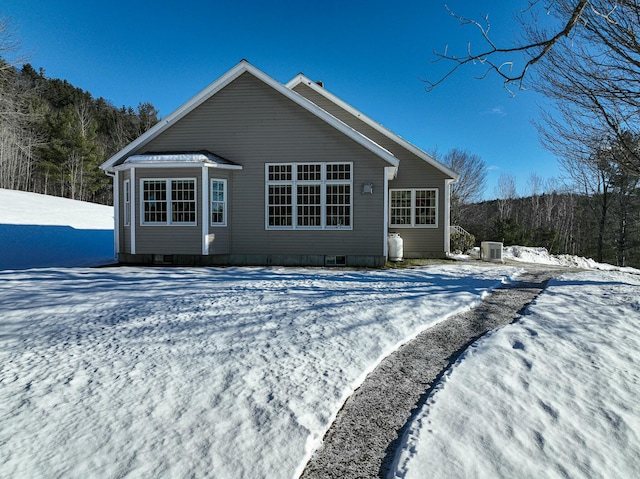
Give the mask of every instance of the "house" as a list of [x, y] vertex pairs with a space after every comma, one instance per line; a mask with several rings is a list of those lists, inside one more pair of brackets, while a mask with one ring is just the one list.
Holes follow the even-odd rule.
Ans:
[[386, 263], [389, 232], [398, 232], [403, 241], [405, 258], [444, 257], [449, 250], [449, 189], [458, 176], [423, 151], [381, 126], [300, 73], [285, 86], [244, 60], [100, 166], [114, 179], [115, 247], [120, 263], [224, 265], [338, 265], [379, 267]]

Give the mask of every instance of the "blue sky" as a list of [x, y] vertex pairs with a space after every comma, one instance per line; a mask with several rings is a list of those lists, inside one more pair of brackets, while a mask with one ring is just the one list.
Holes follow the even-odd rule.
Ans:
[[528, 90], [511, 97], [498, 78], [476, 79], [485, 70], [464, 68], [432, 92], [426, 93], [422, 79], [439, 77], [449, 65], [433, 62], [433, 51], [449, 46], [449, 51], [464, 55], [468, 40], [481, 47], [474, 29], [462, 26], [445, 10], [445, 2], [454, 12], [477, 19], [489, 13], [496, 41], [512, 42], [519, 30], [513, 16], [524, 1], [509, 2], [509, 8], [496, 5], [501, 2], [479, 0], [385, 1], [340, 1], [306, 2], [278, 1], [159, 1], [113, 0], [109, 2], [18, 0], [2, 0], [0, 15], [10, 18], [30, 63], [37, 69], [43, 67], [48, 78], [61, 78], [118, 106], [134, 106], [148, 100], [166, 116], [244, 58], [283, 84], [301, 72], [313, 79], [322, 80], [329, 91], [424, 150], [438, 149], [442, 153], [456, 146], [480, 155], [489, 168], [485, 198], [495, 198], [498, 179], [503, 172], [516, 177], [519, 194], [527, 194], [527, 183], [532, 172], [544, 179], [562, 176], [555, 158], [540, 146], [532, 120], [537, 117], [544, 98]]

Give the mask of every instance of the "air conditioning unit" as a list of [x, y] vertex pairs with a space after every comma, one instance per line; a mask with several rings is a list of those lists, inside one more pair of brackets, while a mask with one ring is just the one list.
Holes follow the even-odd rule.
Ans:
[[480, 252], [480, 256], [481, 260], [491, 262], [503, 262], [502, 251], [503, 253], [503, 243], [499, 242], [491, 242], [485, 241], [481, 243]]

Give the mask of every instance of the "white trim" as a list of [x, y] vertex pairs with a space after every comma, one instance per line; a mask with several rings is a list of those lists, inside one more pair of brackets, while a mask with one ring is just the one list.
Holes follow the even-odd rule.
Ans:
[[436, 168], [453, 179], [457, 179], [459, 175], [441, 163], [419, 148], [386, 128], [328, 91], [324, 88], [301, 73], [285, 84], [286, 88], [293, 90], [298, 84], [303, 84], [355, 117], [396, 143]]
[[384, 174], [383, 213], [383, 256], [388, 259], [388, 245], [389, 223], [389, 178], [395, 176], [394, 168], [390, 167], [384, 167]]
[[444, 205], [444, 250], [446, 254], [450, 253], [450, 242], [451, 228], [450, 221], [451, 223], [450, 211], [451, 185], [456, 181], [452, 180], [445, 180]]
[[242, 61], [153, 127], [103, 163], [100, 168], [106, 171], [113, 171], [118, 162], [142, 147], [207, 100], [240, 76], [245, 72], [250, 74], [322, 120], [393, 166], [398, 166], [399, 160], [386, 150], [359, 132], [339, 120], [307, 99], [272, 78], [243, 59]]
[[[242, 170], [244, 166], [226, 164], [198, 162], [155, 162], [143, 163], [137, 162], [135, 164], [135, 168], [143, 168], [141, 169], [150, 168], [156, 169], [165, 168], [199, 168], [197, 167], [215, 168], [229, 170]], [[123, 171], [134, 167], [130, 164], [124, 163], [111, 169], [113, 171]]]
[[[423, 229], [437, 229], [439, 225], [439, 188], [393, 188], [389, 190], [389, 227], [396, 229], [400, 228]], [[396, 191], [411, 191], [411, 224], [391, 224], [391, 220], [392, 216], [390, 211], [391, 205], [391, 192]], [[416, 202], [416, 191], [435, 191], [435, 224], [415, 224], [416, 207], [415, 200]]]
[[131, 214], [130, 243], [130, 251], [132, 255], [136, 253], [136, 216], [135, 214], [136, 210], [135, 205], [136, 197], [135, 193], [136, 189], [135, 175], [136, 169], [132, 167], [130, 171], [131, 189]]
[[202, 232], [202, 255], [209, 255], [209, 243], [208, 239], [209, 229], [209, 223], [207, 219], [209, 215], [209, 190], [208, 186], [209, 182], [207, 168], [202, 167], [201, 176], [202, 214], [201, 218]]
[[115, 172], [113, 179], [113, 187], [114, 209], [114, 257], [117, 259], [119, 253], [120, 245], [120, 226], [119, 203], [119, 180], [120, 180], [118, 172]]
[[[140, 214], [140, 220], [139, 225], [142, 227], [156, 226], [167, 227], [183, 226], [190, 227], [198, 226], [198, 203], [197, 178], [193, 177], [182, 177], [156, 178], [150, 177], [152, 178], [139, 178], [140, 196], [139, 208]], [[172, 189], [171, 185], [173, 181], [194, 181], [195, 213], [195, 222], [174, 222], [171, 220], [172, 214], [172, 201], [171, 197]], [[167, 205], [166, 216], [166, 222], [144, 222], [144, 181], [156, 181], [160, 182], [164, 181], [166, 184], [166, 200]]]
[[213, 168], [231, 170], [242, 170], [243, 166], [242, 165], [234, 164], [235, 165], [216, 163], [205, 163], [203, 166], [207, 168]]
[[[223, 183], [223, 223], [214, 223], [209, 217], [209, 225], [212, 227], [227, 227], [227, 211], [228, 195], [227, 188], [228, 186], [227, 179], [223, 178], [215, 178], [211, 177], [209, 183], [211, 186], [211, 194], [213, 191], [213, 183], [214, 181]], [[209, 200], [209, 204], [211, 204], [212, 200], [210, 196]]]

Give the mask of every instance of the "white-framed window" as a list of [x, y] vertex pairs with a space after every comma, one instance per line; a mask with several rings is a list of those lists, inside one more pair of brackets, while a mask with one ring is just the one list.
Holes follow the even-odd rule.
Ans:
[[303, 163], [267, 164], [265, 173], [266, 185], [266, 229], [352, 229], [352, 213], [353, 167], [352, 163], [339, 163]]
[[191, 226], [197, 224], [196, 199], [196, 178], [159, 179], [141, 179], [141, 225], [182, 225]]
[[390, 210], [390, 226], [395, 227], [415, 227], [434, 228], [438, 226], [437, 206], [438, 196], [438, 189], [392, 189], [390, 192], [389, 204]]
[[124, 226], [130, 226], [131, 216], [131, 199], [130, 180], [124, 180], [123, 185], [123, 194], [124, 198], [123, 207], [124, 208], [123, 213], [123, 220]]
[[226, 226], [227, 222], [227, 179], [211, 179], [210, 193], [211, 199], [210, 213], [211, 217], [210, 222], [212, 226]]

